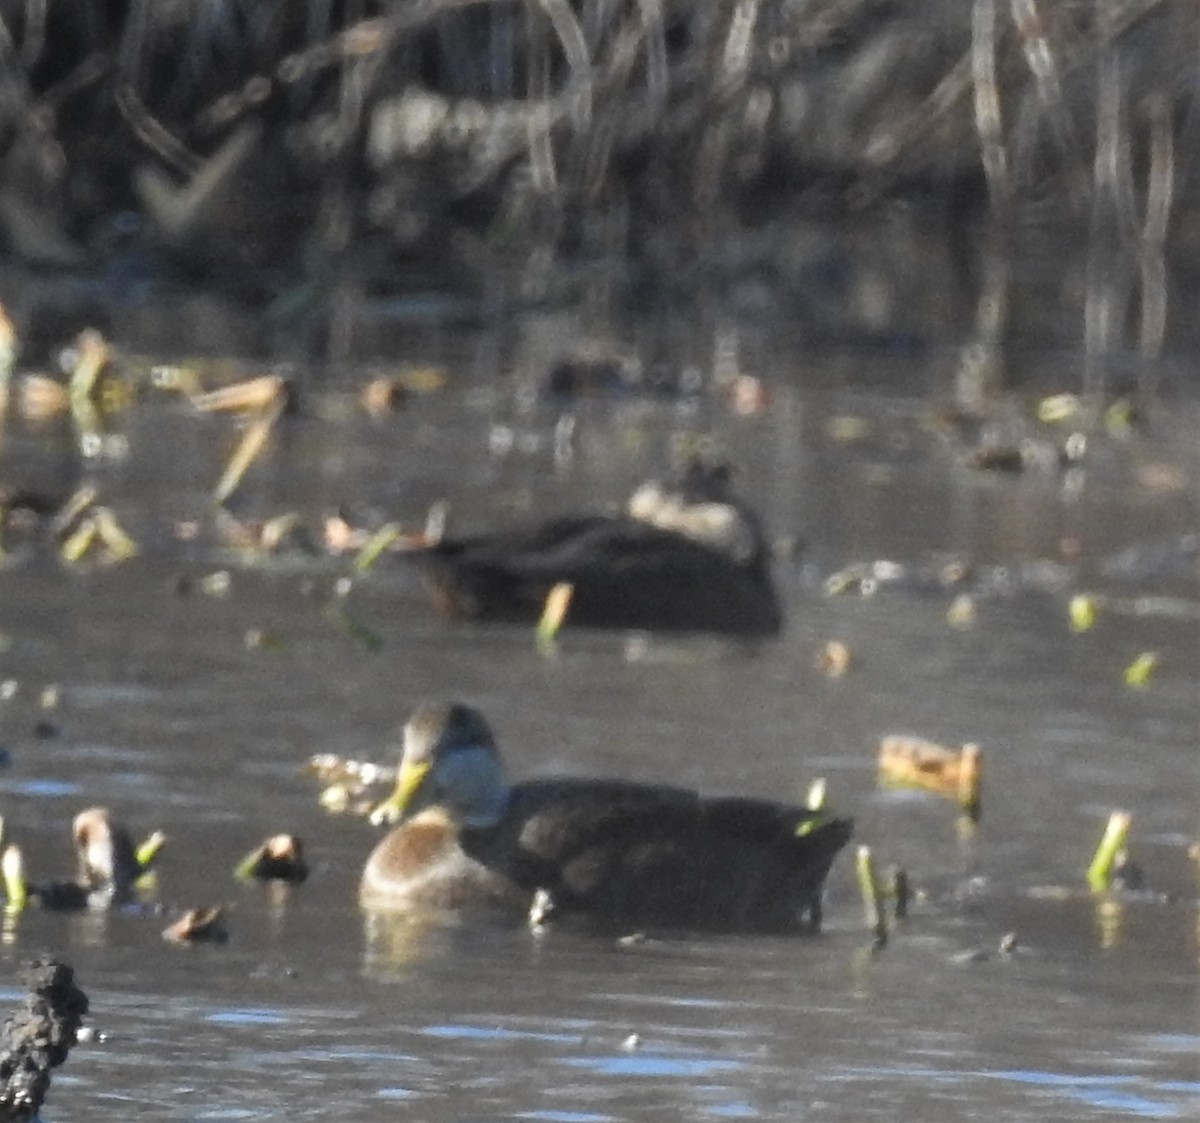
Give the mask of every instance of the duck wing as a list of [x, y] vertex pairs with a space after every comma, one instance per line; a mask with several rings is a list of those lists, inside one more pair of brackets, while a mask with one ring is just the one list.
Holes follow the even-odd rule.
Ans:
[[567, 619], [582, 626], [674, 630], [705, 630], [738, 634], [771, 635], [781, 630], [782, 618], [765, 558], [758, 554], [744, 563], [677, 532], [625, 517], [565, 516], [532, 527], [443, 544], [420, 553], [435, 583], [435, 597], [460, 615], [521, 620], [536, 619], [552, 586], [568, 582], [574, 590]]
[[504, 830], [506, 837], [495, 839], [491, 860], [501, 860], [509, 875], [529, 889], [548, 888], [558, 906], [615, 923], [653, 923], [711, 928], [792, 928], [817, 901], [834, 856], [849, 837], [851, 824], [845, 820], [816, 822], [809, 812], [766, 801], [743, 799], [704, 800], [686, 789], [608, 781], [568, 781], [518, 786]]

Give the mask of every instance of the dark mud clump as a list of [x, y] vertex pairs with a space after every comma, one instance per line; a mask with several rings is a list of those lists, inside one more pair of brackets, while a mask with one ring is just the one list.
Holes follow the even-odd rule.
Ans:
[[7, 1018], [0, 1033], [0, 1123], [17, 1123], [35, 1118], [49, 1088], [51, 1070], [63, 1063], [77, 1039], [77, 1034], [89, 1006], [87, 996], [75, 985], [73, 968], [51, 959], [38, 959], [31, 963], [21, 980], [30, 992], [19, 1009]]

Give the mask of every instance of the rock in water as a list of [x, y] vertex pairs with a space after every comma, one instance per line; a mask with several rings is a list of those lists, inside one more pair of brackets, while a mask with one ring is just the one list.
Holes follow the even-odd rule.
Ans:
[[6, 1019], [0, 1033], [0, 1123], [24, 1123], [35, 1118], [49, 1087], [51, 1069], [63, 1063], [77, 1039], [77, 1033], [88, 1008], [88, 997], [75, 985], [73, 968], [49, 958], [33, 960], [22, 980], [30, 992], [21, 1007]]

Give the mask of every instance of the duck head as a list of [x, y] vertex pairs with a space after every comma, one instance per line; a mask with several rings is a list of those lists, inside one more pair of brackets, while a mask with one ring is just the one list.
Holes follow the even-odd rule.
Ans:
[[626, 512], [631, 518], [680, 534], [730, 556], [735, 562], [744, 563], [753, 559], [760, 551], [759, 532], [753, 520], [737, 501], [732, 490], [732, 472], [724, 462], [710, 463], [696, 458], [688, 461], [676, 477], [667, 481], [650, 481], [637, 489], [626, 504]]
[[460, 703], [422, 705], [413, 713], [404, 726], [402, 755], [395, 791], [370, 816], [372, 823], [405, 821], [428, 807], [441, 807], [460, 826], [484, 828], [496, 825], [508, 807], [509, 789], [490, 726], [476, 709]]

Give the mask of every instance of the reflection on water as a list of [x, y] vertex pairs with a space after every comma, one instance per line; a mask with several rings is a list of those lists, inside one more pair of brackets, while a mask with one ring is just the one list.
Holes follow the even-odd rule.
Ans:
[[[855, 391], [845, 367], [821, 372], [826, 388], [803, 395], [781, 384], [771, 413], [740, 418], [700, 405], [595, 404], [579, 410], [565, 458], [548, 421], [491, 387], [447, 393], [375, 424], [300, 416], [250, 475], [238, 502], [258, 516], [295, 508], [307, 518], [353, 498], [409, 523], [444, 496], [463, 531], [521, 514], [605, 503], [661, 467], [679, 429], [712, 428], [734, 457], [782, 550], [777, 572], [790, 626], [778, 641], [757, 646], [562, 631], [551, 659], [523, 628], [476, 629], [437, 620], [408, 569], [386, 557], [341, 606], [379, 640], [373, 647], [322, 612], [337, 565], [246, 563], [211, 543], [173, 539], [176, 519], [202, 516], [222, 459], [183, 410], [152, 402], [131, 421], [131, 461], [96, 469], [144, 553], [114, 569], [70, 573], [47, 552], [12, 555], [0, 571], [1, 676], [18, 684], [0, 705], [9, 766], [0, 776], [0, 814], [41, 878], [70, 875], [69, 821], [82, 806], [104, 803], [144, 831], [160, 825], [169, 836], [146, 909], [5, 917], [0, 955], [8, 969], [46, 947], [73, 962], [106, 1040], [80, 1047], [56, 1077], [45, 1118], [287, 1120], [404, 1112], [423, 1119], [617, 1120], [658, 1118], [1029, 1119], [1190, 1118], [1200, 1109], [1195, 1073], [1200, 925], [1195, 866], [1195, 733], [1200, 724], [1199, 581], [1180, 551], [1120, 553], [1196, 531], [1200, 465], [1189, 402], [1150, 435], [1105, 450], [1092, 473], [1067, 490], [1058, 476], [972, 473], [921, 423], [922, 406], [887, 390]], [[802, 941], [705, 937], [625, 944], [554, 928], [537, 938], [520, 922], [362, 912], [357, 875], [377, 836], [363, 820], [325, 815], [299, 766], [315, 751], [388, 761], [395, 724], [418, 699], [451, 695], [477, 703], [494, 723], [515, 776], [546, 772], [624, 776], [798, 800], [816, 775], [882, 861], [902, 863], [916, 888], [911, 917], [873, 954], [847, 862], [834, 867], [822, 936]], [[983, 822], [966, 838], [949, 802], [876, 789], [875, 754], [881, 736], [901, 732], [985, 746]], [[1082, 875], [1109, 810], [1132, 811], [1136, 857], [1151, 879], [1148, 893], [1092, 897]], [[301, 887], [240, 885], [231, 870], [253, 844], [281, 830], [303, 837], [312, 873]], [[216, 902], [231, 905], [228, 946], [175, 948], [160, 939], [169, 915]], [[893, 563], [873, 595], [821, 596], [831, 571], [886, 558]], [[1090, 632], [1071, 633], [1066, 599], [1079, 587], [1108, 595]], [[1125, 688], [1121, 671], [1143, 650], [1161, 660], [1143, 690]], [[853, 654], [847, 674], [829, 678], [814, 657], [833, 639]], [[52, 736], [35, 734], [46, 685], [58, 687]], [[970, 623], [952, 628], [946, 608], [962, 592], [975, 600]], [[181, 581], [231, 568], [224, 596]], [[963, 567], [963, 588], [938, 583], [948, 559]], [[487, 440], [500, 423], [518, 430], [509, 446]], [[1008, 932], [1020, 938], [1016, 954], [998, 952]]]
[[1166, 1119], [1190, 1117], [1200, 1106], [1200, 1082], [1174, 1081], [1158, 1081], [1130, 1075], [1076, 1075], [1030, 1070], [964, 1072], [932, 1069], [911, 1069], [907, 1070], [862, 1068], [846, 1070], [830, 1078], [869, 1081], [877, 1079], [887, 1082], [910, 1080], [961, 1087], [987, 1081], [1033, 1086], [1045, 1094], [1044, 1111], [1057, 1114], [1074, 1104], [1108, 1109], [1145, 1118]]

